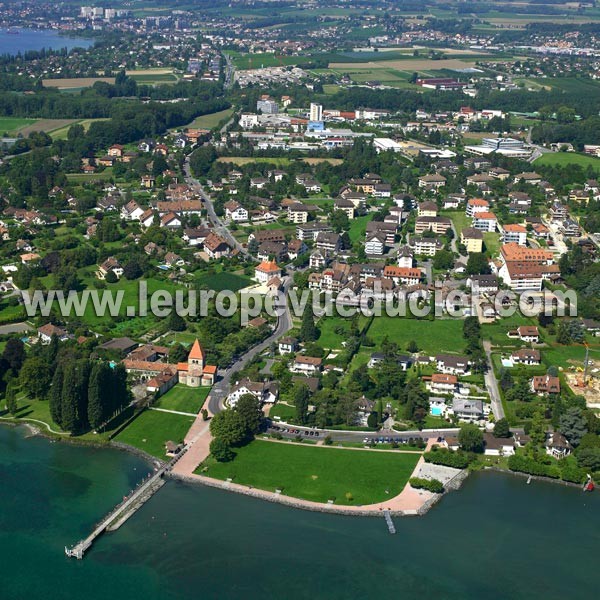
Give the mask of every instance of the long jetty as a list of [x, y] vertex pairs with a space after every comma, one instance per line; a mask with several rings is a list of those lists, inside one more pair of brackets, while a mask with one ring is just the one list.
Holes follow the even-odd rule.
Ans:
[[85, 552], [90, 548], [95, 540], [106, 531], [113, 531], [117, 529], [151, 498], [165, 483], [163, 476], [168, 473], [187, 450], [187, 446], [182, 449], [180, 453], [168, 463], [160, 467], [140, 484], [134, 492], [119, 504], [107, 515], [103, 519], [86, 538], [80, 541], [70, 548], [65, 547], [65, 554], [69, 557], [74, 557], [80, 560], [84, 557]]

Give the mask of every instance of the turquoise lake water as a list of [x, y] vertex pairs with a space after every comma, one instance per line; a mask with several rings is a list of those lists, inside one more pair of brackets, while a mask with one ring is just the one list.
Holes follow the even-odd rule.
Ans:
[[600, 493], [584, 494], [578, 489], [547, 483], [526, 484], [524, 478], [482, 472], [471, 476], [459, 492], [451, 493], [423, 518], [394, 519], [398, 534], [390, 536], [382, 519], [364, 519], [305, 512], [217, 490], [170, 482], [117, 532], [108, 533], [98, 540], [82, 562], [65, 557], [62, 549], [78, 540], [149, 471], [148, 465], [135, 456], [113, 450], [85, 448], [26, 437], [27, 429], [0, 427], [0, 559], [2, 574], [0, 599], [48, 600], [214, 599], [342, 599], [423, 598], [454, 599], [587, 598], [600, 583], [598, 564], [600, 537]]

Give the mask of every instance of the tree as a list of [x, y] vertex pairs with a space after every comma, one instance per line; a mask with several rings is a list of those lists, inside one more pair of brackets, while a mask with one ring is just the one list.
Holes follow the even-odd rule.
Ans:
[[109, 270], [106, 274], [103, 280], [107, 283], [117, 283], [118, 279], [117, 275], [115, 274], [113, 270]]
[[123, 273], [126, 279], [133, 280], [137, 279], [142, 276], [143, 270], [138, 260], [136, 259], [132, 259], [124, 266]]
[[491, 274], [491, 269], [487, 257], [482, 253], [470, 253], [469, 256], [466, 267], [466, 272], [468, 275], [485, 274]]
[[536, 446], [540, 447], [544, 444], [546, 437], [546, 425], [544, 421], [543, 415], [541, 410], [536, 410], [533, 415], [529, 431], [529, 433], [532, 443]]
[[379, 414], [375, 411], [373, 411], [368, 415], [367, 420], [367, 426], [370, 428], [374, 429], [378, 428], [379, 422]]
[[235, 456], [235, 454], [228, 443], [224, 439], [220, 438], [214, 438], [210, 444], [210, 452], [213, 457], [219, 462], [228, 462], [232, 460]]
[[306, 424], [307, 416], [310, 394], [310, 390], [306, 385], [299, 383], [294, 386], [293, 395], [293, 399], [296, 410], [296, 420], [301, 424]]
[[244, 394], [239, 399], [235, 407], [235, 409], [242, 419], [248, 437], [252, 438], [255, 434], [259, 432], [263, 418], [263, 414], [261, 408], [261, 401], [252, 394]]
[[453, 268], [454, 262], [454, 255], [452, 252], [445, 250], [439, 250], [435, 255], [433, 259], [433, 268], [437, 270], [449, 270]]
[[226, 409], [214, 416], [210, 423], [210, 431], [214, 438], [219, 438], [229, 446], [235, 446], [241, 444], [244, 440], [246, 436], [246, 432], [244, 422], [242, 417], [238, 412], [231, 409]]
[[514, 381], [510, 372], [506, 369], [502, 369], [500, 376], [499, 384], [501, 388], [505, 392], [513, 387]]
[[185, 320], [179, 315], [174, 311], [172, 311], [169, 316], [167, 322], [167, 327], [172, 331], [177, 331], [177, 332], [185, 330], [187, 326]]
[[317, 340], [319, 336], [319, 331], [315, 324], [314, 320], [314, 316], [312, 311], [312, 307], [306, 306], [302, 318], [302, 322], [300, 332], [300, 337], [303, 342], [312, 342]]
[[498, 438], [507, 438], [511, 436], [509, 421], [505, 418], [497, 420], [494, 426], [493, 435]]
[[18, 411], [18, 407], [16, 397], [16, 390], [14, 384], [11, 382], [7, 387], [5, 393], [6, 407], [10, 414], [14, 416]]
[[461, 449], [470, 452], [483, 452], [483, 433], [475, 424], [464, 424], [460, 429], [458, 439]]
[[15, 375], [18, 374], [26, 358], [25, 348], [23, 342], [17, 338], [10, 338], [7, 342], [2, 354], [2, 358]]
[[406, 349], [409, 353], [413, 353], [413, 354], [419, 351], [419, 347], [416, 341], [415, 340], [411, 340], [408, 344]]
[[52, 378], [52, 374], [51, 369], [47, 362], [41, 357], [37, 356], [33, 356], [24, 361], [20, 374], [20, 382], [25, 392], [33, 399], [46, 399]]
[[560, 417], [560, 430], [574, 447], [578, 446], [582, 438], [587, 432], [587, 423], [585, 418], [583, 415], [581, 408], [573, 406], [567, 409]]
[[52, 420], [58, 425], [62, 425], [62, 393], [64, 378], [64, 370], [62, 365], [60, 362], [57, 366], [52, 379], [52, 383], [49, 392], [49, 407]]
[[186, 362], [189, 353], [183, 345], [179, 343], [175, 343], [170, 349], [168, 358], [170, 363], [176, 364], [180, 362]]

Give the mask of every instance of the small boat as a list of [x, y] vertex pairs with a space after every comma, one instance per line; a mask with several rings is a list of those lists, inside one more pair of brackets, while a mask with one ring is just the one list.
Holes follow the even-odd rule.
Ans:
[[588, 474], [587, 476], [588, 478], [586, 482], [584, 483], [583, 487], [583, 491], [586, 492], [590, 492], [594, 491], [595, 487], [595, 485], [590, 475]]
[[531, 474], [528, 478], [526, 483], [527, 483], [528, 486], [530, 484], [532, 479]]

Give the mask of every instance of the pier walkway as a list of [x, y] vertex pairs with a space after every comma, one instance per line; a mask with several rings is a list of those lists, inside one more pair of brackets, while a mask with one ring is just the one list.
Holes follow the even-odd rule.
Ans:
[[160, 489], [165, 482], [163, 476], [172, 470], [175, 465], [187, 452], [188, 445], [181, 452], [168, 463], [160, 467], [146, 479], [142, 481], [135, 491], [112, 510], [94, 529], [87, 537], [70, 548], [65, 547], [65, 554], [70, 557], [82, 559], [85, 553], [99, 536], [106, 531], [113, 531], [117, 529]]

